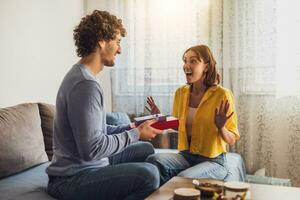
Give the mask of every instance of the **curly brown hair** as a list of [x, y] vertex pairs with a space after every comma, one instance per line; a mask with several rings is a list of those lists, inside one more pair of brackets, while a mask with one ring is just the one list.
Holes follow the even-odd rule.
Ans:
[[217, 70], [216, 65], [216, 61], [211, 51], [208, 46], [204, 45], [198, 45], [189, 48], [185, 51], [183, 55], [187, 52], [189, 51], [193, 51], [196, 54], [199, 61], [202, 59], [204, 62], [204, 63], [208, 65], [208, 69], [205, 75], [206, 75], [204, 79], [204, 84], [208, 87], [220, 84], [220, 81], [221, 77]]
[[80, 57], [84, 57], [87, 56], [95, 51], [97, 46], [98, 42], [103, 40], [108, 41], [115, 39], [118, 30], [123, 38], [126, 34], [126, 30], [122, 24], [122, 20], [117, 18], [116, 16], [109, 13], [110, 12], [104, 11], [94, 10], [93, 13], [82, 18], [78, 26], [74, 29], [73, 36], [75, 43], [77, 55]]

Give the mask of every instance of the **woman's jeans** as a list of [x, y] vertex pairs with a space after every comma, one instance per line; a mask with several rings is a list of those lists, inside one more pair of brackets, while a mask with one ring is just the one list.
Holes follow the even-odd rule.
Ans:
[[160, 175], [160, 183], [161, 185], [165, 183], [174, 176], [179, 176], [193, 178], [209, 178], [223, 180], [227, 176], [228, 172], [226, 157], [226, 153], [221, 154], [215, 158], [210, 158], [197, 155], [189, 153], [189, 151], [183, 151], [177, 154], [175, 153], [165, 153], [155, 154], [148, 157], [146, 161], [150, 163], [155, 165], [159, 169]]
[[48, 193], [55, 198], [66, 200], [82, 200], [86, 199], [91, 200], [95, 199], [99, 200], [103, 199], [104, 200], [139, 200], [144, 199], [159, 187], [159, 173], [157, 167], [149, 163], [142, 162], [150, 155], [154, 153], [153, 147], [150, 143], [142, 142], [137, 142], [124, 149], [124, 151], [109, 158], [110, 164], [111, 165], [99, 168], [87, 169], [72, 176], [66, 177], [50, 177], [48, 185]]

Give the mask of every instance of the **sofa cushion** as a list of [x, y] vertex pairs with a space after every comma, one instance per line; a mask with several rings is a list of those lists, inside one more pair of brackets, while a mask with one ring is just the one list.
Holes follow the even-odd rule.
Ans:
[[43, 140], [43, 136], [41, 128], [41, 121], [37, 104], [31, 104], [23, 104], [12, 107], [4, 108], [0, 109], [0, 174], [0, 178], [7, 176], [44, 162], [49, 161], [46, 154]]
[[255, 175], [251, 175], [247, 174], [246, 177], [246, 182], [258, 184], [264, 184], [275, 185], [291, 187], [292, 185], [291, 180], [289, 179], [277, 178], [273, 177], [261, 176]]
[[55, 200], [51, 196], [47, 194], [48, 177], [45, 171], [48, 166], [50, 162], [49, 162], [33, 167], [15, 175], [5, 178], [0, 180], [0, 199], [3, 200]]
[[41, 119], [41, 126], [44, 138], [45, 150], [47, 154], [49, 160], [51, 160], [53, 155], [52, 141], [53, 137], [53, 122], [54, 118], [55, 106], [50, 104], [42, 103], [38, 103], [39, 111]]
[[106, 113], [106, 123], [110, 125], [115, 125], [128, 124], [130, 123], [130, 119], [128, 115], [126, 113], [122, 112], [114, 112], [112, 113]]

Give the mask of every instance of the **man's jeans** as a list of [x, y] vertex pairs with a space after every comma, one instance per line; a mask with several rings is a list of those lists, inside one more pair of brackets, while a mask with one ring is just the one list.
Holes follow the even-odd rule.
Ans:
[[124, 149], [124, 151], [109, 158], [110, 164], [111, 165], [99, 168], [87, 169], [72, 176], [66, 177], [51, 177], [48, 186], [48, 193], [55, 198], [66, 200], [84, 200], [86, 199], [91, 200], [95, 199], [100, 200], [140, 200], [145, 198], [159, 187], [159, 173], [157, 167], [149, 163], [142, 162], [149, 156], [154, 153], [153, 147], [150, 143], [142, 142], [137, 142]]
[[209, 178], [223, 180], [227, 176], [228, 172], [226, 157], [226, 153], [221, 154], [215, 158], [209, 158], [197, 155], [192, 154], [187, 151], [183, 151], [177, 154], [175, 153], [165, 153], [155, 154], [148, 157], [146, 161], [152, 164], [156, 165], [160, 172], [160, 183], [161, 185], [165, 183], [174, 176], [179, 176], [193, 178]]

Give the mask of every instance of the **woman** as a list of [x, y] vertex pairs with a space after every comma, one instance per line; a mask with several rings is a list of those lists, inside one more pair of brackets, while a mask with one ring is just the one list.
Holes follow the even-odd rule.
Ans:
[[[210, 178], [223, 180], [227, 175], [228, 172], [226, 164], [226, 144], [233, 145], [240, 138], [237, 126], [237, 118], [234, 109], [234, 98], [231, 92], [219, 85], [220, 81], [220, 76], [216, 69], [216, 62], [209, 48], [204, 45], [197, 45], [186, 50], [183, 56], [183, 60], [184, 64], [183, 69], [186, 76], [187, 85], [178, 88], [175, 94], [173, 106], [173, 115], [179, 119], [178, 138], [178, 154], [167, 153], [151, 155], [147, 161], [157, 166], [160, 171], [161, 181], [162, 185], [175, 175], [196, 178]], [[145, 107], [153, 114], [160, 113], [159, 109], [156, 105], [152, 97], [148, 97], [147, 102], [149, 107]]]

